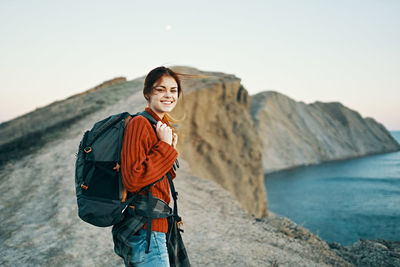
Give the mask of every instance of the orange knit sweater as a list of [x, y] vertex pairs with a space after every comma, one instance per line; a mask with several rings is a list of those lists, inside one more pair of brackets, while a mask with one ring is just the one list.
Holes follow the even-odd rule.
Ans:
[[[142, 116], [136, 116], [130, 121], [125, 129], [121, 154], [121, 166], [122, 180], [125, 188], [131, 192], [137, 192], [143, 187], [159, 179], [169, 171], [173, 179], [177, 176], [172, 167], [178, 156], [177, 152], [172, 146], [165, 142], [158, 139], [155, 130], [149, 121]], [[163, 200], [169, 204], [170, 202], [169, 183], [167, 177], [162, 180], [154, 184], [150, 189], [153, 195]], [[152, 220], [152, 231], [158, 231], [166, 233], [168, 230], [167, 218], [161, 218]], [[156, 120], [169, 124], [168, 122], [161, 118], [148, 107], [144, 109], [151, 114]], [[147, 224], [142, 228], [146, 229]]]

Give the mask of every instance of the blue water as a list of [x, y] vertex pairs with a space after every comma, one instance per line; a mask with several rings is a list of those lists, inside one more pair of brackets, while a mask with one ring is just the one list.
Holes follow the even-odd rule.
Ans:
[[[336, 161], [269, 174], [264, 177], [267, 190], [268, 208], [275, 213], [289, 218], [298, 224], [302, 225], [328, 242], [338, 242], [344, 245], [348, 245], [362, 238], [369, 239], [375, 239], [379, 238], [400, 241], [400, 152], [396, 152], [340, 161]], [[400, 144], [400, 131], [392, 131], [392, 135]]]

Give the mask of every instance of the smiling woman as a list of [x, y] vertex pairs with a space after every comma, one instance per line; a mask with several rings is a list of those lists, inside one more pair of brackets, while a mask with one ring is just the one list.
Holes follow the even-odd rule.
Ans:
[[168, 114], [168, 113], [172, 111], [176, 105], [179, 97], [181, 98], [183, 97], [183, 93], [179, 76], [196, 76], [187, 74], [177, 73], [168, 68], [162, 66], [154, 69], [150, 71], [146, 78], [144, 83], [143, 94], [147, 101], [148, 107], [154, 112], [161, 118], [165, 118], [167, 122], [174, 122], [177, 121]]
[[[177, 263], [181, 266], [189, 266], [189, 262], [182, 242], [179, 243], [180, 237], [176, 222], [182, 222], [177, 213], [177, 207], [174, 202], [174, 213], [172, 214], [168, 205], [170, 201], [170, 183], [172, 196], [176, 197], [172, 181], [176, 176], [175, 170], [178, 153], [176, 149], [178, 136], [169, 122], [177, 122], [167, 114], [173, 110], [182, 94], [181, 82], [178, 75], [187, 75], [176, 73], [168, 68], [162, 66], [151, 70], [145, 79], [143, 93], [148, 105], [145, 109], [146, 114], [136, 116], [129, 121], [124, 132], [121, 154], [121, 171], [124, 188], [131, 195], [137, 195], [144, 193], [143, 189], [148, 187], [146, 198], [154, 199], [148, 203], [157, 203], [154, 208], [150, 205], [145, 209], [154, 213], [156, 208], [163, 207], [168, 211], [168, 219], [164, 216], [155, 217], [144, 223], [133, 220], [140, 208], [134, 208], [132, 217], [128, 217], [121, 223], [113, 228], [114, 251], [123, 258], [126, 266], [169, 266]], [[177, 251], [175, 244], [182, 244]], [[167, 232], [169, 237], [173, 237], [167, 241]], [[136, 230], [122, 230], [127, 228]], [[153, 117], [150, 121], [147, 116]], [[124, 233], [122, 237], [120, 233]]]
[[163, 118], [165, 113], [171, 112], [177, 103], [178, 97], [178, 86], [176, 81], [173, 77], [169, 76], [163, 76], [153, 87], [153, 89], [151, 97], [148, 97], [148, 104], [151, 109], [161, 118]]

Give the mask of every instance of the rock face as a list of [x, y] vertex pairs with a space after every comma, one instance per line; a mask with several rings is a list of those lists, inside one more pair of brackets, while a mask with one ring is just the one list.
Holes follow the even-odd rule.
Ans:
[[204, 78], [183, 80], [184, 100], [179, 102], [172, 115], [178, 118], [184, 114], [186, 118], [179, 126], [180, 135], [178, 148], [182, 153], [182, 157], [188, 162], [193, 173], [199, 176], [207, 178], [221, 185], [235, 196], [246, 210], [257, 217], [266, 217], [266, 192], [263, 179], [261, 160], [261, 142], [256, 133], [254, 124], [251, 118], [249, 110], [250, 105], [248, 93], [240, 84], [240, 79], [234, 76], [215, 72], [207, 73], [182, 68], [172, 68], [178, 72], [208, 75]]
[[344, 106], [339, 102], [323, 103], [318, 101], [311, 104], [296, 101], [284, 95], [274, 91], [267, 91], [251, 96], [251, 114], [256, 124], [257, 131], [263, 142], [263, 167], [265, 173], [276, 171], [302, 165], [314, 164], [330, 160], [344, 159], [376, 153], [392, 152], [400, 149], [399, 145], [383, 125], [370, 118], [362, 118], [359, 113]]

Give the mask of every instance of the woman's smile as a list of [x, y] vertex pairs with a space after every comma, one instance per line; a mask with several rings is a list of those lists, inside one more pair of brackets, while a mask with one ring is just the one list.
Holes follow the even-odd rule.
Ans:
[[163, 103], [163, 104], [168, 106], [172, 104], [174, 101], [169, 100], [165, 100], [160, 102]]

